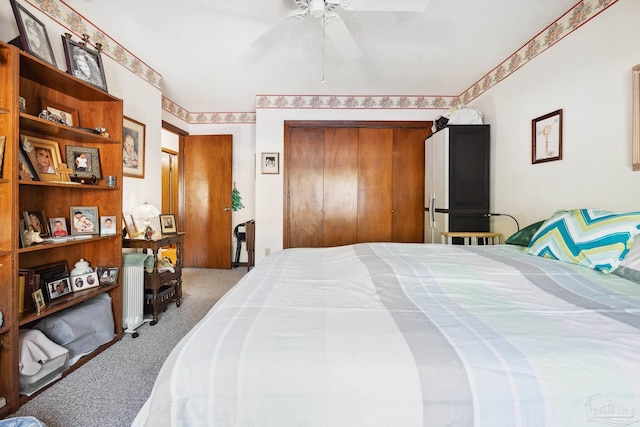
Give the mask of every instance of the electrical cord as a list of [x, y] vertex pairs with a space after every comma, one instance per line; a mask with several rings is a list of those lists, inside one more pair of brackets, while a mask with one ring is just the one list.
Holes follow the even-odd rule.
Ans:
[[520, 231], [520, 227], [518, 222], [516, 219], [516, 218], [509, 214], [499, 213], [488, 213], [484, 214], [485, 217], [498, 216], [507, 216], [514, 220], [514, 223], [515, 221], [517, 227], [517, 231]]

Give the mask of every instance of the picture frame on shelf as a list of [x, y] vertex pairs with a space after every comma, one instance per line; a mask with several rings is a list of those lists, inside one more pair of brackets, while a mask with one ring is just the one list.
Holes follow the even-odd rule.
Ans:
[[127, 117], [123, 117], [123, 175], [135, 178], [144, 178], [145, 172], [145, 150], [146, 126], [142, 123]]
[[25, 135], [21, 135], [22, 146], [34, 169], [40, 181], [64, 181], [63, 177], [56, 172], [58, 168], [62, 163], [59, 142], [48, 140]]
[[51, 233], [51, 237], [55, 239], [59, 239], [64, 238], [68, 236], [68, 230], [65, 217], [55, 217], [53, 218], [49, 218], [49, 225]]
[[100, 235], [102, 236], [113, 235], [117, 234], [116, 221], [116, 216], [100, 216]]
[[71, 281], [72, 291], [75, 292], [82, 291], [99, 286], [100, 285], [99, 278], [96, 272], [92, 272], [81, 275], [71, 277]]
[[43, 97], [40, 99], [41, 103], [41, 110], [45, 110], [52, 114], [56, 115], [62, 119], [66, 125], [73, 127], [79, 127], [79, 116], [77, 110], [46, 98]]
[[125, 224], [125, 228], [129, 239], [130, 238], [134, 238], [138, 236], [143, 233], [138, 231], [138, 230], [132, 215], [124, 215], [124, 213], [123, 212], [123, 217]]
[[261, 155], [261, 174], [279, 174], [279, 152], [262, 152]]
[[25, 181], [38, 181], [39, 178], [31, 162], [21, 146], [20, 146], [18, 151], [19, 157], [19, 179]]
[[4, 177], [3, 176], [3, 173], [4, 155], [6, 143], [6, 136], [0, 136], [0, 178]]
[[43, 289], [38, 289], [32, 293], [32, 297], [35, 305], [37, 314], [39, 314], [46, 308], [46, 304], [42, 290]]
[[563, 110], [560, 109], [539, 117], [532, 120], [532, 164], [540, 163], [558, 160], [562, 160], [562, 120]]
[[25, 241], [25, 235], [24, 237], [25, 227], [25, 223], [24, 219], [20, 219], [19, 222], [19, 229], [20, 247], [23, 248], [27, 246], [28, 246]]
[[70, 294], [72, 291], [72, 289], [68, 275], [65, 277], [59, 278], [54, 280], [45, 282], [45, 288], [47, 292], [48, 298], [50, 301], [61, 297]]
[[159, 214], [159, 218], [161, 230], [161, 234], [177, 234], [177, 230], [175, 216], [174, 214]]
[[91, 178], [102, 179], [100, 156], [99, 149], [97, 148], [91, 147], [69, 146], [69, 145], [65, 147], [66, 163], [69, 169], [71, 169], [73, 174], [80, 178]]
[[45, 238], [49, 237], [49, 232], [45, 212], [36, 210], [26, 210], [23, 212], [24, 224], [25, 230], [33, 231], [37, 231], [39, 233], [40, 237]]
[[107, 92], [107, 84], [102, 59], [100, 53], [91, 49], [86, 46], [74, 41], [69, 36], [61, 35], [65, 54], [67, 69], [68, 73], [106, 92]]
[[117, 267], [97, 267], [96, 271], [101, 286], [106, 286], [116, 284], [118, 280], [119, 268]]
[[71, 234], [76, 236], [81, 235], [94, 235], [98, 234], [99, 222], [98, 207], [94, 206], [72, 206], [70, 209], [70, 223]]
[[15, 0], [10, 0], [13, 11], [19, 31], [20, 35], [21, 48], [25, 51], [54, 66], [57, 67], [54, 54], [46, 28], [42, 22], [38, 19], [24, 7]]

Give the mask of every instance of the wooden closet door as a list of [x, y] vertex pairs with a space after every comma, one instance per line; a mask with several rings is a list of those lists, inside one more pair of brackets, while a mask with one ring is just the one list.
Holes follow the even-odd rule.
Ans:
[[391, 241], [398, 242], [410, 242], [415, 243], [424, 242], [424, 213], [425, 201], [424, 197], [425, 175], [425, 139], [431, 134], [426, 127], [420, 128], [394, 128], [393, 161], [393, 213]]
[[393, 155], [393, 128], [359, 128], [358, 211], [358, 242], [391, 241], [392, 207]]
[[288, 227], [288, 243], [284, 247], [321, 247], [323, 236], [323, 175], [324, 161], [323, 156], [324, 128], [289, 127], [289, 142], [286, 154], [286, 175], [288, 191], [287, 197], [288, 209], [285, 218], [285, 227]]
[[357, 242], [358, 216], [358, 205], [357, 201], [358, 185], [358, 130], [354, 128], [326, 128], [324, 138], [324, 192], [323, 196], [324, 204], [323, 210], [322, 245], [326, 247], [350, 244]]

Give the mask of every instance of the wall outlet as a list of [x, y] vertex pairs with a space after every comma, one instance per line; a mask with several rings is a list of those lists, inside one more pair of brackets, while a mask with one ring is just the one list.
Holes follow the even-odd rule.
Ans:
[[271, 248], [265, 248], [265, 256], [269, 256], [271, 253]]

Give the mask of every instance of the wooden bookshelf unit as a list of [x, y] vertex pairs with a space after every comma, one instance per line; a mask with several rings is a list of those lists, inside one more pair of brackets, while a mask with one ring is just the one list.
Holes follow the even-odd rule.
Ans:
[[[113, 340], [76, 362], [64, 375], [75, 369], [122, 338], [122, 292], [120, 283], [97, 287], [70, 294], [53, 304], [49, 304], [41, 313], [29, 312], [19, 313], [18, 270], [64, 260], [71, 271], [75, 262], [82, 258], [89, 261], [94, 268], [100, 266], [121, 267], [121, 234], [102, 236], [96, 234], [84, 239], [70, 239], [61, 243], [42, 242], [21, 248], [20, 221], [24, 210], [44, 211], [48, 218], [66, 217], [68, 227], [73, 225], [69, 207], [98, 207], [98, 216], [116, 216], [116, 225], [122, 222], [122, 188], [118, 186], [107, 186], [104, 177], [108, 175], [116, 176], [117, 182], [122, 183], [122, 101], [106, 92], [72, 76], [43, 61], [8, 44], [0, 42], [0, 137], [5, 136], [4, 158], [0, 178], [0, 308], [4, 321], [0, 326], [0, 396], [6, 399], [6, 405], [0, 408], [0, 418], [4, 418], [18, 409], [30, 397], [20, 395], [19, 352], [19, 330], [28, 328], [45, 317], [89, 300], [98, 295], [106, 293], [110, 295], [115, 327]], [[72, 146], [98, 150], [102, 178], [94, 185], [52, 181], [21, 180], [20, 169], [20, 143], [23, 135], [59, 143], [62, 165], [66, 163], [66, 146]], [[74, 127], [39, 118], [44, 99], [77, 111], [78, 123], [74, 123]], [[109, 137], [89, 131], [96, 128], [107, 128]], [[19, 111], [19, 97], [26, 99], [26, 111]]]

